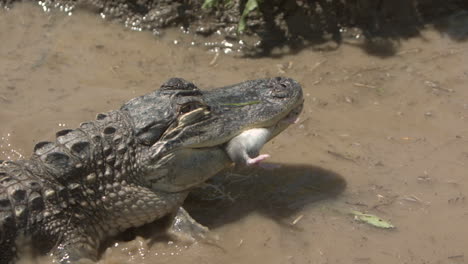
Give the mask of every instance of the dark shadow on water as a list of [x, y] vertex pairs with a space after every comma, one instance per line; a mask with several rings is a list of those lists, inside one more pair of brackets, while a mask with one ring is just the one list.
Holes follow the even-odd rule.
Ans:
[[[244, 217], [251, 213], [259, 213], [272, 219], [280, 224], [290, 223], [291, 217], [295, 217], [304, 208], [320, 201], [333, 199], [341, 194], [346, 189], [346, 181], [342, 176], [334, 172], [316, 166], [304, 165], [282, 165], [281, 168], [269, 170], [260, 168], [252, 168], [236, 170], [227, 170], [220, 173], [207, 182], [207, 186], [193, 190], [185, 202], [184, 207], [197, 222], [211, 229], [241, 220]], [[136, 236], [140, 236], [151, 239], [152, 243], [159, 241], [166, 241], [171, 238], [166, 237], [165, 231], [168, 226], [168, 217], [138, 228], [132, 228], [119, 235], [116, 239], [122, 241], [132, 241]], [[107, 248], [114, 239], [103, 245], [102, 249]]]
[[307, 165], [284, 165], [280, 168], [269, 170], [258, 168], [253, 168], [223, 172], [212, 179], [206, 187], [195, 190], [191, 193], [185, 203], [185, 207], [197, 221], [212, 228], [236, 221], [253, 212], [262, 214], [281, 223], [294, 216], [304, 207], [322, 200], [331, 199], [337, 196], [345, 189], [346, 185], [344, 178], [333, 172], [319, 167]]

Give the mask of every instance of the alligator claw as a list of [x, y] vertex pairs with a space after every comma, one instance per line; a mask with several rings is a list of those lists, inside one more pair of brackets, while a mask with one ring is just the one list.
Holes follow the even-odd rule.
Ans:
[[198, 241], [213, 243], [220, 239], [209, 232], [211, 231], [206, 227], [200, 224], [190, 216], [188, 212], [183, 208], [179, 207], [173, 218], [171, 225], [167, 231], [166, 231], [169, 236], [175, 240], [192, 244]]

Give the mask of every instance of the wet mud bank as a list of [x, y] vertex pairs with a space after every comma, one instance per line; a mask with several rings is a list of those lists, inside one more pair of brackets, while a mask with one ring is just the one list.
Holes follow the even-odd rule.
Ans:
[[[320, 49], [332, 49], [349, 40], [361, 45], [371, 53], [376, 53], [384, 56], [395, 55], [399, 40], [416, 36], [427, 24], [435, 24], [440, 31], [448, 31], [444, 18], [468, 9], [468, 2], [461, 0], [378, 0], [363, 0], [353, 1], [347, 0], [317, 1], [277, 0], [271, 1], [253, 0], [180, 0], [176, 1], [132, 0], [41, 0], [36, 2], [46, 13], [57, 9], [70, 15], [77, 10], [87, 10], [105, 19], [119, 22], [129, 29], [140, 31], [145, 30], [157, 35], [164, 34], [164, 29], [178, 27], [185, 33], [206, 36], [217, 35], [217, 42], [207, 46], [214, 49], [242, 50], [244, 55], [259, 56], [270, 55], [278, 48], [285, 48], [290, 52], [292, 47], [294, 51], [309, 46], [316, 46]], [[0, 6], [11, 8], [19, 1], [11, 0], [0, 0]], [[459, 38], [466, 37], [454, 32], [454, 37]], [[335, 45], [326, 44], [331, 42]]]

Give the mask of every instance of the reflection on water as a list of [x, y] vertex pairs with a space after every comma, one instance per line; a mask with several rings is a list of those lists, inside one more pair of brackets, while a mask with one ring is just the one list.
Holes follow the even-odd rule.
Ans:
[[10, 142], [11, 133], [6, 133], [5, 135], [0, 137], [0, 157], [1, 157], [6, 160], [14, 160], [21, 159], [25, 158], [21, 152], [23, 151], [14, 148]]

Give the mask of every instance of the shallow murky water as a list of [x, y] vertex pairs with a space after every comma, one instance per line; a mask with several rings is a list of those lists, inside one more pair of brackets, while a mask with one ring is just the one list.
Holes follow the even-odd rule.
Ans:
[[[14, 159], [29, 156], [36, 142], [53, 138], [54, 132], [93, 119], [96, 113], [118, 108], [124, 101], [157, 88], [166, 79], [176, 76], [185, 78], [206, 89], [251, 79], [284, 75], [297, 79], [303, 85], [306, 96], [305, 107], [300, 121], [268, 144], [263, 151], [272, 155], [271, 162], [282, 162], [282, 168], [273, 171], [255, 170], [228, 172], [224, 198], [215, 197], [210, 201], [198, 199], [196, 192], [190, 203], [192, 214], [221, 238], [216, 246], [202, 243], [187, 246], [165, 240], [149, 242], [151, 235], [140, 229], [136, 239], [111, 245], [103, 254], [100, 263], [413, 263], [464, 263], [468, 241], [468, 212], [466, 197], [468, 190], [468, 61], [468, 47], [466, 42], [457, 42], [430, 29], [423, 31], [419, 37], [400, 43], [398, 54], [384, 59], [369, 55], [354, 45], [343, 45], [335, 51], [322, 52], [309, 49], [275, 58], [247, 59], [210, 53], [200, 47], [173, 43], [178, 39], [178, 32], [169, 32], [159, 40], [148, 33], [130, 31], [86, 13], [76, 12], [73, 16], [44, 14], [34, 5], [22, 4], [7, 12], [0, 10], [0, 123], [0, 159]], [[394, 230], [378, 229], [356, 221], [345, 212], [352, 209], [377, 215], [397, 226]], [[24, 259], [20, 263], [48, 263], [47, 259], [38, 260]]]

